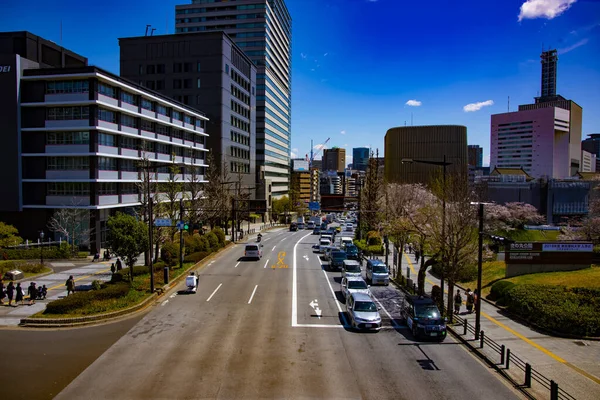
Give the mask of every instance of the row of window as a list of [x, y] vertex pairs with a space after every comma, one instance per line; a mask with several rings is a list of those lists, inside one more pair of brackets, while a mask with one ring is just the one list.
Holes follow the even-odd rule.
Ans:
[[90, 141], [89, 132], [85, 131], [75, 131], [71, 132], [47, 132], [46, 139], [46, 144], [51, 145], [56, 145], [89, 144]]
[[240, 104], [233, 100], [230, 101], [231, 110], [236, 113], [248, 119], [250, 119], [250, 109]]
[[246, 149], [239, 148], [235, 146], [231, 146], [231, 156], [233, 157], [246, 159], [250, 159], [250, 151]]
[[[173, 82], [173, 88], [176, 89], [192, 89], [193, 87], [192, 82], [194, 81], [191, 79], [174, 79]], [[200, 90], [201, 86], [201, 79], [197, 77], [195, 88]]]
[[248, 92], [250, 92], [250, 82], [244, 78], [238, 72], [233, 69], [231, 69], [231, 76], [234, 82], [236, 83], [243, 88]]
[[250, 96], [237, 87], [232, 84], [231, 87], [231, 94], [235, 97], [242, 101], [246, 105], [250, 106]]
[[46, 170], [89, 170], [90, 165], [89, 162], [89, 157], [47, 157], [46, 161], [47, 163]]
[[[265, 9], [267, 4], [261, 4], [242, 5], [232, 6], [209, 7], [201, 8], [176, 9], [176, 15], [185, 14], [192, 14], [208, 12], [219, 11], [249, 10], [256, 9]], [[203, 4], [222, 3], [224, 0], [193, 0], [191, 4]]]
[[89, 106], [75, 106], [73, 107], [52, 107], [46, 109], [46, 120], [89, 120]]
[[250, 146], [250, 137], [231, 130], [230, 132], [231, 140], [234, 142], [248, 146]]
[[244, 121], [234, 116], [231, 116], [231, 126], [238, 129], [248, 133], [250, 133], [250, 123]]
[[231, 172], [238, 173], [242, 173], [246, 174], [250, 173], [250, 165], [245, 163], [237, 162], [231, 162], [230, 165]]
[[[73, 171], [76, 170], [89, 170], [90, 166], [90, 157], [78, 156], [72, 157], [57, 156], [53, 157], [47, 157], [46, 162], [46, 166], [47, 170]], [[98, 170], [105, 171], [120, 171], [137, 172], [139, 169], [137, 160], [124, 159], [119, 159], [111, 157], [97, 157], [97, 162]], [[191, 149], [185, 149], [182, 154], [185, 154], [186, 157], [190, 157], [190, 153]], [[168, 172], [168, 167], [164, 167], [164, 172]], [[203, 160], [203, 158], [198, 158], [198, 160]]]
[[60, 80], [58, 81], [46, 81], [46, 89], [45, 93], [48, 94], [79, 93], [89, 93], [89, 80]]

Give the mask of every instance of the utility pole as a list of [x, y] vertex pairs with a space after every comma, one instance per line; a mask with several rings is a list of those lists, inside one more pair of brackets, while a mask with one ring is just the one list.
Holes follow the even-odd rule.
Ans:
[[[148, 214], [149, 236], [149, 261], [150, 283], [150, 289], [151, 293], [154, 293], [153, 253], [153, 201], [151, 197], [150, 182], [150, 166], [146, 164], [146, 170], [148, 179], [147, 182], [147, 202]], [[130, 281], [131, 279], [134, 277], [130, 277]]]
[[[441, 310], [441, 314], [443, 318], [444, 314], [444, 277], [446, 256], [445, 253], [445, 242], [446, 238], [445, 234], [446, 222], [446, 170], [447, 164], [446, 160], [446, 156], [444, 153], [443, 162], [443, 180], [442, 197], [443, 195], [442, 203], [443, 207], [442, 212], [443, 212], [442, 219], [442, 264], [440, 280], [440, 286], [442, 299]], [[450, 302], [453, 299], [449, 299]], [[451, 310], [451, 308], [448, 309]]]
[[184, 210], [183, 199], [184, 198], [180, 199], [180, 212], [179, 216], [180, 222], [180, 229], [179, 231], [180, 235], [180, 239], [179, 260], [179, 264], [180, 268], [183, 268], [183, 253], [184, 243], [183, 232], [183, 228], [182, 224], [184, 224]]
[[483, 232], [484, 204], [485, 203], [479, 203], [479, 230], [478, 253], [478, 262], [477, 285], [477, 293], [475, 305], [476, 318], [475, 323], [475, 339], [478, 340], [481, 327], [480, 322], [481, 312], [482, 270], [483, 237], [484, 233]]
[[236, 238], [237, 223], [236, 220], [236, 208], [235, 210], [236, 202], [235, 204], [236, 199], [234, 198], [232, 198], [232, 241], [235, 242]]

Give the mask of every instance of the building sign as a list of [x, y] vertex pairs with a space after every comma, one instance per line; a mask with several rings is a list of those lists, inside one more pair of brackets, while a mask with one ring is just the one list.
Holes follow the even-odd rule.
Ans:
[[10, 72], [11, 66], [9, 65], [1, 66], [0, 64], [0, 73], [6, 73]]
[[542, 247], [542, 251], [548, 251], [552, 252], [559, 251], [566, 252], [593, 252], [593, 243], [544, 243]]
[[593, 250], [593, 243], [573, 243], [549, 242], [545, 243], [539, 242], [525, 242], [523, 243], [511, 243], [509, 250], [506, 254], [506, 264], [588, 264], [592, 264]]
[[292, 160], [293, 166], [293, 171], [308, 171], [309, 169], [309, 165], [308, 161], [304, 160]]

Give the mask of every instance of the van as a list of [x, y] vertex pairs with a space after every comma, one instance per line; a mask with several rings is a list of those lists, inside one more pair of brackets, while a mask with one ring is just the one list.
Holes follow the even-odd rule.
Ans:
[[373, 285], [378, 284], [382, 284], [388, 286], [390, 278], [389, 275], [389, 271], [385, 263], [380, 260], [376, 259], [368, 259], [366, 269], [366, 274], [367, 282]]
[[262, 258], [262, 245], [254, 244], [248, 244], [245, 246], [245, 250], [244, 254], [245, 258], [254, 258], [258, 260]]
[[324, 253], [326, 247], [330, 246], [331, 242], [328, 238], [321, 238], [319, 241], [319, 251], [320, 253]]
[[341, 246], [344, 247], [347, 245], [349, 245], [353, 244], [353, 239], [349, 237], [341, 237], [340, 240]]
[[343, 261], [342, 272], [342, 277], [352, 277], [350, 276], [362, 277], [361, 267], [359, 262], [354, 260], [347, 260], [347, 259]]
[[428, 297], [411, 295], [413, 296], [405, 296], [401, 313], [405, 320], [408, 326], [412, 331], [413, 337], [418, 340], [422, 336], [440, 341], [444, 340], [447, 334], [446, 329], [446, 319], [442, 318], [438, 308], [434, 301]]

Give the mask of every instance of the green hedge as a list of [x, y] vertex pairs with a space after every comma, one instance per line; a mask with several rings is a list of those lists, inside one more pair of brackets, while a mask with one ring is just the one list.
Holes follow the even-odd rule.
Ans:
[[207, 257], [207, 256], [211, 254], [211, 252], [207, 252], [199, 251], [201, 252], [196, 252], [189, 255], [184, 258], [184, 262], [191, 262], [196, 263]]
[[162, 245], [161, 250], [161, 260], [165, 262], [167, 265], [172, 266], [176, 264], [179, 256], [180, 247], [178, 243], [171, 242], [167, 242]]
[[585, 336], [600, 336], [600, 289], [584, 288], [567, 288], [563, 286], [526, 284], [517, 284], [506, 291], [504, 297], [507, 306], [510, 311], [541, 327], [562, 333]]
[[365, 241], [363, 240], [364, 241], [353, 240], [354, 244], [356, 245], [358, 249], [367, 255], [381, 255], [385, 252], [382, 245], [370, 245], [372, 246], [367, 245]]
[[16, 269], [21, 271], [25, 273], [41, 273], [44, 269], [44, 265], [37, 263], [30, 263], [15, 261], [0, 261], [0, 275], [3, 276], [5, 272], [11, 271]]
[[489, 299], [497, 302], [501, 305], [506, 305], [505, 296], [508, 290], [509, 290], [516, 285], [513, 282], [502, 280], [493, 284], [490, 291]]
[[[21, 260], [40, 259], [41, 255], [41, 251], [39, 247], [34, 248], [22, 249], [0, 249], [0, 255], [3, 259], [10, 260]], [[60, 247], [56, 246], [50, 247], [43, 246], [43, 258], [48, 259], [67, 259], [71, 257], [71, 248], [67, 243], [63, 243]]]
[[105, 300], [117, 298], [124, 296], [129, 292], [130, 288], [128, 284], [122, 283], [106, 285], [106, 287], [99, 290], [92, 290], [84, 292], [79, 292], [57, 300], [48, 303], [44, 312], [44, 314], [65, 314], [87, 305], [91, 302], [97, 300]]

